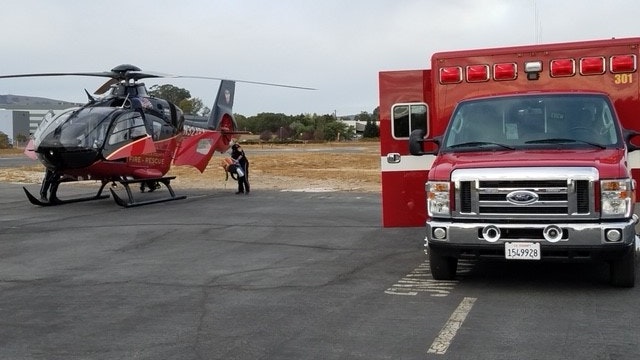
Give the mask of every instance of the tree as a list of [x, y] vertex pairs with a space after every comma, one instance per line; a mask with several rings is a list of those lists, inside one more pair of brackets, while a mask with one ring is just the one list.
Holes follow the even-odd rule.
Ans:
[[379, 112], [379, 107], [375, 109], [373, 114], [369, 114], [368, 112], [364, 111], [354, 117], [356, 121], [365, 122], [365, 127], [363, 133], [363, 138], [375, 138], [379, 137], [379, 127], [375, 124], [378, 120]]
[[271, 131], [267, 130], [265, 130], [261, 132], [259, 136], [259, 139], [263, 141], [269, 141], [272, 139], [272, 135]]
[[[280, 113], [260, 113], [254, 116], [247, 117], [237, 114], [235, 114], [239, 129], [261, 135], [262, 140], [272, 140], [274, 136], [280, 141], [287, 139], [330, 141], [349, 139], [355, 137], [355, 129], [346, 125], [343, 121], [339, 121], [333, 114], [326, 114], [322, 115], [314, 114], [287, 115]], [[365, 111], [356, 117], [363, 121], [368, 121], [373, 123], [372, 137], [378, 137], [378, 129], [371, 115]]]
[[354, 120], [361, 122], [365, 122], [366, 123], [372, 120], [372, 115], [365, 111], [362, 111], [362, 112], [354, 117]]
[[[197, 98], [191, 98], [191, 94], [188, 90], [168, 84], [162, 85], [154, 85], [150, 88], [149, 93], [152, 96], [166, 100], [176, 105], [182, 109], [185, 114], [192, 114], [196, 115], [198, 114], [207, 115], [211, 110], [205, 107], [201, 99]], [[205, 109], [207, 114], [205, 114]]]
[[352, 139], [354, 138], [356, 134], [356, 130], [354, 126], [348, 126], [348, 127], [345, 133], [343, 134], [341, 139], [347, 140]]
[[204, 106], [202, 101], [198, 98], [192, 98], [188, 99], [183, 99], [178, 105], [183, 111], [184, 113], [189, 114], [200, 114]]
[[179, 105], [182, 101], [191, 97], [191, 95], [189, 91], [185, 89], [181, 88], [168, 84], [162, 85], [153, 85], [150, 89], [149, 94], [156, 97], [161, 98], [177, 105]]
[[[22, 133], [20, 133], [16, 135], [15, 139], [14, 139], [16, 143], [22, 144], [26, 144], [29, 139], [28, 136]], [[18, 146], [17, 144], [14, 145]]]
[[0, 149], [4, 149], [11, 148], [11, 146], [8, 135], [2, 132], [0, 132]]
[[363, 138], [375, 138], [379, 137], [379, 128], [373, 121], [369, 120], [366, 124], [363, 133]]
[[236, 121], [237, 127], [238, 125], [238, 130], [245, 131], [249, 131], [248, 128], [248, 120], [246, 116], [239, 114], [234, 114], [234, 117]]

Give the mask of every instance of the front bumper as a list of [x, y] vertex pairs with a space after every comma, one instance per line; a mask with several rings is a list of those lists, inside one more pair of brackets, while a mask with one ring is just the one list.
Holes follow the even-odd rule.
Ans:
[[504, 258], [505, 242], [539, 242], [543, 259], [578, 260], [613, 259], [623, 255], [631, 248], [635, 246], [635, 227], [638, 222], [638, 216], [634, 214], [632, 218], [623, 221], [594, 223], [581, 222], [577, 223], [504, 223], [456, 222], [432, 220], [427, 221], [427, 235], [425, 239], [425, 246], [432, 248], [437, 248], [439, 253], [446, 256], [460, 257], [475, 257]]

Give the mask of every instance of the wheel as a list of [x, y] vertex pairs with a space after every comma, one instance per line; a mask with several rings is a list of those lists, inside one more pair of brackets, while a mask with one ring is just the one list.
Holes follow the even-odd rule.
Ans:
[[433, 279], [438, 280], [453, 280], [455, 277], [457, 269], [458, 259], [454, 257], [441, 255], [436, 249], [429, 247], [429, 256], [430, 268]]
[[611, 261], [610, 266], [610, 281], [612, 285], [620, 287], [634, 287], [635, 283], [635, 249], [633, 246], [624, 256], [618, 259]]

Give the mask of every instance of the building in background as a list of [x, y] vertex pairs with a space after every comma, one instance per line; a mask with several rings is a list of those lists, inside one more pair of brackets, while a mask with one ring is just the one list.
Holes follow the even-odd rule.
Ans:
[[[22, 112], [27, 112], [27, 130], [25, 134], [27, 138], [34, 132], [46, 113], [50, 111], [57, 113], [61, 111], [72, 107], [81, 106], [82, 104], [44, 98], [16, 95], [0, 95], [0, 109]], [[13, 140], [19, 132], [14, 135], [6, 133]], [[24, 131], [21, 123], [18, 130]], [[20, 117], [25, 115], [16, 115]]]
[[27, 111], [0, 109], [0, 131], [8, 136], [9, 140], [9, 143], [15, 146], [25, 144], [16, 144], [16, 139], [23, 139], [25, 140], [29, 138], [30, 130], [29, 117], [30, 113]]

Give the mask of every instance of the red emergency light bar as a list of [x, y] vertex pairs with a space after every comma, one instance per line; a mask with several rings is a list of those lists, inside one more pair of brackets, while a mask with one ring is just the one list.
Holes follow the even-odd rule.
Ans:
[[613, 73], [617, 73], [634, 72], [637, 66], [637, 62], [636, 55], [630, 54], [632, 55], [615, 55], [610, 58], [610, 71]]
[[605, 70], [605, 57], [586, 57], [580, 59], [579, 63], [580, 73], [582, 75], [595, 75], [604, 74]]
[[452, 67], [448, 67], [440, 68], [440, 84], [454, 84], [462, 82], [463, 77], [462, 74], [462, 68], [458, 66], [454, 66]]
[[483, 82], [489, 80], [489, 65], [471, 65], [466, 67], [466, 82]]
[[493, 79], [497, 81], [511, 80], [515, 80], [517, 77], [517, 63], [500, 63], [498, 64], [494, 64], [493, 69]]
[[550, 65], [550, 77], [566, 77], [575, 75], [576, 70], [575, 60], [570, 58], [568, 59], [557, 59], [551, 60]]
[[[461, 83], [463, 79], [470, 83], [487, 81], [492, 78], [496, 81], [515, 80], [518, 75], [518, 68], [516, 63], [497, 63], [492, 65], [478, 64], [465, 66], [464, 71], [462, 66], [453, 66], [443, 67], [439, 69], [439, 82], [442, 84], [454, 84]], [[549, 75], [554, 78], [575, 76], [577, 71], [582, 75], [603, 75], [606, 71], [607, 59], [602, 56], [588, 57], [580, 58], [577, 67], [575, 58], [570, 58], [554, 59], [550, 61], [549, 68]], [[611, 56], [608, 60], [608, 65], [610, 73], [632, 73], [637, 71], [637, 56], [633, 54]], [[529, 61], [524, 63], [524, 70], [529, 80], [537, 80], [542, 69], [542, 61], [538, 60], [534, 61]], [[491, 74], [490, 68], [492, 68], [493, 74]]]

